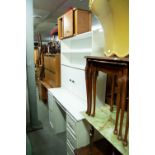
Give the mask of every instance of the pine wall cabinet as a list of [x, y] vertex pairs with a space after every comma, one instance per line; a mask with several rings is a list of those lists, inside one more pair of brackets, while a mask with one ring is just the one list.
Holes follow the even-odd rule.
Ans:
[[86, 10], [79, 9], [73, 8], [75, 9], [72, 9], [66, 12], [65, 14], [58, 18], [58, 33], [59, 39], [61, 39], [69, 37], [86, 32], [91, 31], [91, 14], [90, 12]]

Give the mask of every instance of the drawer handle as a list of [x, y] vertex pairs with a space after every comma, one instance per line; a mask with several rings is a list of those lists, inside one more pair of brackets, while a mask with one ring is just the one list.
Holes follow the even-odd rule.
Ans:
[[74, 79], [73, 81], [72, 79], [72, 83], [75, 83]]

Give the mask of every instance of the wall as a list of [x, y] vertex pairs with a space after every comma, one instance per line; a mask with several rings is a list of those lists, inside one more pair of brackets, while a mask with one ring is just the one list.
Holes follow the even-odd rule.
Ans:
[[40, 128], [40, 122], [38, 120], [37, 102], [36, 93], [35, 76], [34, 59], [34, 48], [33, 31], [33, 1], [31, 0], [27, 0], [26, 3], [26, 60], [27, 78], [27, 84], [28, 92], [27, 90], [28, 96], [27, 100], [28, 99], [27, 103], [29, 103], [30, 122], [31, 128]]

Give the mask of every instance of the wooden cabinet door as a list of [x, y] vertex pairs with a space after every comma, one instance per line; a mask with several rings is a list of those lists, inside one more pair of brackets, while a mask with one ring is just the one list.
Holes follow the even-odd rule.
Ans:
[[89, 11], [76, 9], [74, 12], [75, 16], [74, 14], [74, 32], [76, 35], [79, 34], [86, 32], [91, 31], [91, 13]]
[[64, 29], [63, 18], [64, 17], [60, 17], [59, 19], [58, 17], [58, 35], [59, 39], [62, 39], [64, 36], [63, 31], [64, 33], [63, 27]]
[[68, 37], [73, 35], [73, 10], [72, 10], [68, 11], [68, 12], [64, 14], [64, 24], [63, 22], [64, 26], [64, 37]]

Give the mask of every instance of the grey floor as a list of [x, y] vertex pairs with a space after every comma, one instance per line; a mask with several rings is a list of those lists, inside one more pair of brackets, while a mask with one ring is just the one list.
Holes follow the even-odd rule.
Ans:
[[39, 99], [37, 94], [38, 111], [38, 115], [39, 119], [42, 123], [43, 125], [43, 129], [27, 133], [28, 136], [31, 144], [32, 150], [32, 155], [66, 155], [66, 143], [65, 136], [66, 138], [66, 133], [55, 134], [49, 123], [49, 117], [48, 108], [47, 104], [44, 103], [40, 100]]

